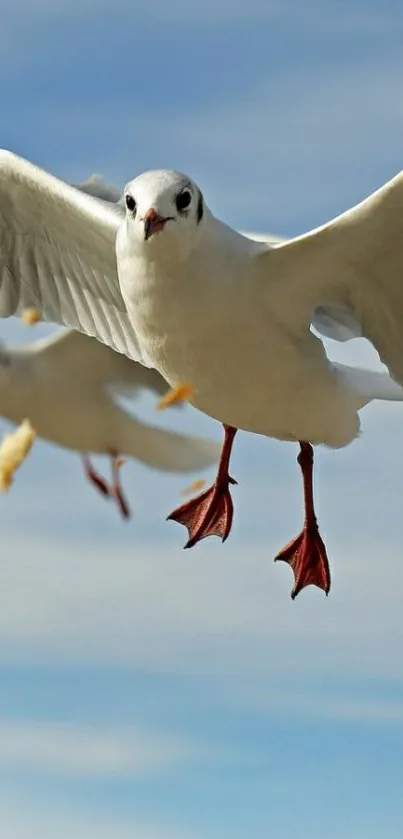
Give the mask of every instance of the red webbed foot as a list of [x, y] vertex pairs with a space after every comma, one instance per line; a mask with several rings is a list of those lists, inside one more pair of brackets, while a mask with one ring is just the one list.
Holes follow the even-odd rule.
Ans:
[[291, 595], [293, 600], [305, 586], [314, 585], [325, 591], [326, 596], [329, 592], [331, 583], [330, 569], [325, 545], [319, 533], [314, 507], [313, 494], [313, 447], [308, 443], [300, 442], [300, 452], [297, 459], [302, 471], [304, 486], [305, 520], [301, 533], [280, 551], [275, 560], [287, 562], [293, 570], [295, 582]]
[[229, 461], [236, 430], [230, 426], [224, 425], [225, 436], [215, 482], [211, 487], [189, 501], [181, 505], [168, 516], [168, 520], [176, 521], [186, 527], [188, 531], [189, 538], [184, 547], [189, 549], [202, 539], [217, 534], [224, 542], [230, 533], [233, 519], [233, 504], [230, 492], [229, 486], [237, 483], [229, 474]]
[[188, 531], [189, 538], [184, 547], [188, 549], [204, 538], [215, 535], [221, 538], [224, 543], [231, 531], [233, 516], [233, 503], [228, 485], [238, 483], [228, 475], [227, 484], [214, 483], [210, 488], [189, 501], [181, 505], [168, 516], [168, 520], [173, 520], [185, 526]]
[[295, 584], [291, 594], [293, 600], [304, 587], [310, 585], [315, 585], [324, 590], [327, 596], [330, 589], [330, 571], [326, 548], [317, 528], [313, 529], [305, 526], [299, 535], [282, 549], [274, 561], [285, 561], [290, 565], [294, 573]]

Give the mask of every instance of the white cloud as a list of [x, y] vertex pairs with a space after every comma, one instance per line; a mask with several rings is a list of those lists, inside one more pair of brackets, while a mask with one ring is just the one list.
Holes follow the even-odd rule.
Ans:
[[163, 732], [154, 732], [139, 728], [108, 728], [79, 727], [75, 725], [26, 721], [18, 722], [0, 718], [0, 768], [10, 771], [16, 770], [51, 773], [91, 777], [118, 776], [135, 776], [143, 778], [163, 772], [175, 766], [202, 760], [211, 755], [207, 747], [178, 736], [170, 736]]

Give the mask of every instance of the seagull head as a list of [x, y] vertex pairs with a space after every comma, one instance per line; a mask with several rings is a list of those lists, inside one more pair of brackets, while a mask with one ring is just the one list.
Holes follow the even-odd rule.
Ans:
[[136, 242], [137, 247], [150, 253], [161, 250], [164, 252], [173, 249], [176, 254], [185, 256], [196, 246], [199, 239], [205, 209], [202, 195], [196, 184], [183, 174], [169, 170], [154, 170], [143, 173], [127, 184], [124, 191], [126, 210], [127, 233], [132, 241]]

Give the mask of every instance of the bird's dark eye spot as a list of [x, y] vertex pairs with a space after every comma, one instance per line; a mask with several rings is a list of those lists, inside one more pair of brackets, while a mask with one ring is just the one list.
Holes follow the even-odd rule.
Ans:
[[179, 213], [188, 208], [191, 202], [192, 196], [189, 190], [185, 189], [176, 196], [176, 207]]
[[204, 211], [203, 198], [202, 194], [199, 189], [198, 196], [197, 217], [197, 221], [199, 224], [203, 216]]
[[125, 201], [128, 211], [135, 215], [136, 211], [136, 202], [134, 198], [129, 194], [128, 193], [125, 197]]

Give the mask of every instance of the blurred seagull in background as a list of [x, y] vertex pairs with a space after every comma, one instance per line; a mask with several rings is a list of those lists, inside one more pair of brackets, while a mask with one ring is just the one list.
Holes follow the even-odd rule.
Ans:
[[[81, 452], [86, 476], [104, 496], [115, 498], [122, 515], [129, 517], [129, 506], [125, 498], [119, 478], [119, 468], [122, 456], [131, 457], [156, 470], [179, 472], [189, 472], [205, 468], [218, 461], [220, 446], [214, 441], [173, 432], [140, 421], [117, 403], [118, 396], [135, 397], [142, 391], [149, 391], [161, 397], [167, 390], [168, 385], [157, 371], [146, 368], [92, 338], [71, 330], [57, 330], [53, 336], [16, 347], [0, 345], [0, 415], [18, 424], [27, 416], [39, 437], [61, 446]], [[111, 459], [112, 479], [110, 484], [97, 473], [89, 459], [89, 453], [108, 455]]]

